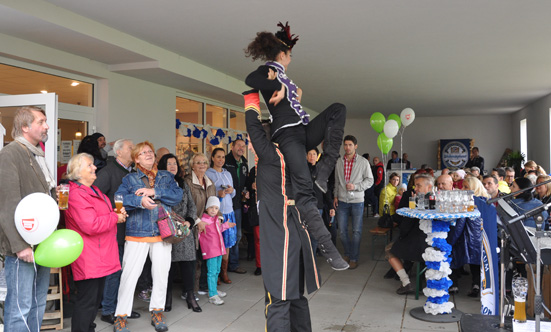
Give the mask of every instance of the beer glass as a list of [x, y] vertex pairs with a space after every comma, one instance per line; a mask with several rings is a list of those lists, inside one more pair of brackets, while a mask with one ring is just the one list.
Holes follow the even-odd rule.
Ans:
[[416, 204], [415, 197], [410, 197], [409, 200], [409, 207], [410, 209], [414, 209], [416, 208]]
[[514, 315], [513, 319], [517, 322], [522, 323], [526, 323], [526, 299], [528, 287], [528, 282], [526, 278], [522, 277], [515, 277], [512, 282], [512, 289], [514, 297]]
[[58, 195], [58, 205], [60, 210], [67, 210], [68, 208], [69, 185], [70, 184], [61, 184], [57, 193]]
[[114, 199], [116, 208], [115, 211], [117, 213], [121, 213], [121, 210], [123, 206], [123, 195], [121, 194], [115, 194]]

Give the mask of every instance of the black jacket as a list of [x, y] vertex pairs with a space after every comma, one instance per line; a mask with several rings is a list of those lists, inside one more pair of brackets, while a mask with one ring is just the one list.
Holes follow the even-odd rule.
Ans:
[[[237, 162], [233, 155], [231, 151], [225, 156], [225, 163], [224, 167], [232, 176], [233, 182], [233, 186], [236, 191], [236, 194], [233, 199], [233, 209], [236, 210], [240, 209], [242, 206], [242, 193], [245, 188], [248, 174], [248, 164], [247, 160], [243, 155], [241, 158], [241, 166], [239, 170], [237, 168]], [[237, 174], [238, 170], [240, 173], [240, 177], [238, 180]]]
[[[113, 208], [115, 208], [114, 197], [115, 192], [117, 191], [122, 182], [122, 180], [129, 172], [118, 163], [115, 158], [109, 157], [106, 164], [97, 174], [97, 177], [93, 184], [99, 188], [109, 199]], [[117, 241], [119, 245], [124, 245], [125, 239], [126, 223], [117, 223]]]

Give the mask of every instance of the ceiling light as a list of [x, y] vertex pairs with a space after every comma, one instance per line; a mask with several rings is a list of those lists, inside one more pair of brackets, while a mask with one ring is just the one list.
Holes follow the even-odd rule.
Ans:
[[73, 86], [77, 86], [81, 83], [77, 82], [73, 82], [72, 81], [71, 86], [75, 87]]
[[82, 136], [82, 133], [79, 131], [78, 130], [75, 134], [75, 138], [76, 137], [78, 138]]
[[179, 112], [179, 109], [174, 110], [177, 112]]
[[43, 94], [47, 94], [49, 92], [46, 90], [41, 90], [40, 92]]

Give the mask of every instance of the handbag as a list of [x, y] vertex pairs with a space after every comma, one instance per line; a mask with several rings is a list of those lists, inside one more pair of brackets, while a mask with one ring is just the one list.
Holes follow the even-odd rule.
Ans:
[[378, 222], [378, 226], [384, 228], [393, 228], [394, 226], [394, 219], [392, 215], [390, 215], [390, 208], [388, 204], [385, 204], [383, 208], [383, 215], [379, 218]]
[[[172, 211], [168, 212], [165, 208], [160, 202], [161, 201], [155, 200], [158, 204], [158, 216], [157, 223], [161, 236], [162, 240], [165, 242], [174, 244], [183, 241], [190, 233], [189, 227], [184, 224], [185, 219], [179, 215]], [[146, 188], [151, 188], [147, 179], [147, 177], [142, 177], [142, 181], [144, 182]]]
[[160, 204], [158, 206], [158, 217], [157, 224], [163, 241], [174, 244], [182, 241], [190, 234], [190, 230], [184, 223], [185, 219], [180, 216], [173, 211], [169, 212]]

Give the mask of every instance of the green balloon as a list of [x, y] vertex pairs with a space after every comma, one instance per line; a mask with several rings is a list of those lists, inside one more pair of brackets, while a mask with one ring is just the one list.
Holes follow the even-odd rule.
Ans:
[[370, 123], [372, 127], [377, 133], [381, 133], [383, 131], [384, 125], [386, 121], [384, 116], [383, 114], [379, 112], [374, 112], [376, 113], [373, 113], [370, 119]]
[[34, 256], [36, 263], [42, 266], [56, 268], [67, 266], [76, 260], [82, 252], [83, 248], [83, 239], [77, 232], [67, 229], [62, 229], [54, 232], [37, 246]]
[[391, 149], [393, 144], [393, 140], [392, 139], [387, 137], [384, 133], [380, 133], [377, 139], [377, 145], [383, 154], [388, 154], [388, 153]]
[[391, 114], [388, 116], [388, 120], [395, 120], [398, 124], [398, 128], [402, 127], [401, 126], [401, 120], [399, 115], [395, 114]]

